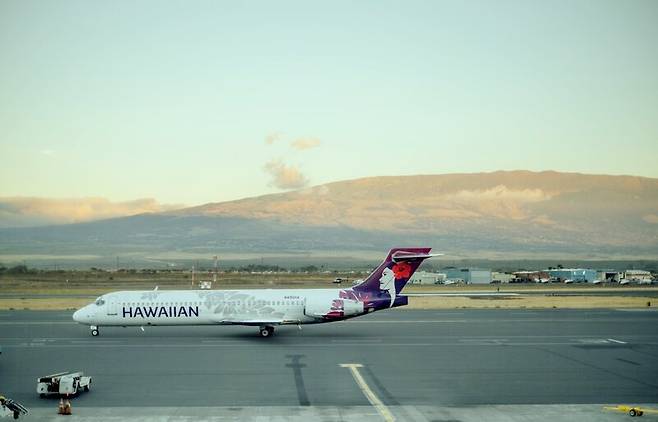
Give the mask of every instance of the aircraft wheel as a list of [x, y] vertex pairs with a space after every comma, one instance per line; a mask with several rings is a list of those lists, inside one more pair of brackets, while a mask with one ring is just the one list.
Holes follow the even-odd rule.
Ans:
[[274, 327], [268, 326], [264, 327], [261, 327], [259, 332], [261, 337], [265, 338], [268, 337], [272, 336], [272, 335], [274, 331]]
[[98, 327], [92, 326], [91, 328], [91, 332], [92, 336], [98, 336], [99, 334], [99, 332]]

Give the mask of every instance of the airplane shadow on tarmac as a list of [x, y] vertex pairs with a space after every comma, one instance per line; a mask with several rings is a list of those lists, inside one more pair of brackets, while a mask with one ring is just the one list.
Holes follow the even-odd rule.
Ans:
[[[262, 338], [258, 332], [258, 327], [246, 326], [213, 326], [200, 328], [196, 327], [177, 327], [173, 329], [169, 327], [146, 327], [144, 332], [134, 327], [101, 327], [101, 334], [98, 338], [100, 343], [105, 339], [111, 340], [126, 339], [137, 341], [141, 339], [151, 341], [160, 339], [173, 340], [194, 339], [207, 340], [212, 339], [219, 340], [223, 339], [232, 340], [258, 341], [260, 343], [284, 343], [292, 339], [297, 340], [321, 340], [325, 341], [333, 339], [337, 340], [354, 339], [363, 340], [380, 339], [381, 335], [364, 330], [344, 330], [328, 329], [324, 327], [303, 328], [300, 330], [295, 326], [276, 327], [274, 335], [268, 338]], [[91, 335], [85, 334], [80, 337], [94, 339]]]

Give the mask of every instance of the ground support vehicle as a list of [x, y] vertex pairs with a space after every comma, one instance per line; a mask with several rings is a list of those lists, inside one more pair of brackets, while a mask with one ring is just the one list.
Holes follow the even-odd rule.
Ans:
[[91, 386], [92, 378], [88, 376], [84, 376], [84, 372], [63, 372], [49, 375], [37, 379], [37, 392], [43, 399], [46, 395], [55, 394], [63, 396], [74, 395], [82, 391], [89, 391]]
[[11, 399], [5, 398], [4, 396], [0, 396], [0, 418], [8, 417], [12, 417], [15, 419], [19, 419], [20, 415], [27, 415], [29, 412], [24, 406], [17, 402]]
[[606, 410], [616, 411], [619, 412], [628, 413], [632, 417], [639, 416], [643, 416], [645, 413], [650, 414], [658, 414], [658, 409], [645, 408], [637, 406], [618, 405], [614, 407], [605, 407]]

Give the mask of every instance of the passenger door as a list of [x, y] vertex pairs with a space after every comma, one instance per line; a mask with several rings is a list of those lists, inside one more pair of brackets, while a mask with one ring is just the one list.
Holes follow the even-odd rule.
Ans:
[[112, 300], [111, 300], [107, 302], [107, 316], [116, 316], [117, 314], [117, 308], [116, 303]]

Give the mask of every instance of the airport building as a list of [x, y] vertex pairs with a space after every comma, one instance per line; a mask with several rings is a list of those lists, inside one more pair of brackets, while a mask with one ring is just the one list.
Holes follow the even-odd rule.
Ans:
[[653, 279], [649, 271], [641, 270], [626, 270], [624, 277], [627, 281], [631, 282], [644, 283], [652, 283]]
[[597, 272], [597, 279], [603, 282], [620, 282], [623, 277], [623, 272], [618, 271], [614, 270], [600, 270], [598, 271]]
[[514, 279], [510, 282], [517, 283], [533, 283], [548, 282], [551, 277], [547, 271], [518, 271], [513, 273]]
[[514, 279], [514, 275], [510, 273], [498, 272], [492, 272], [492, 283], [507, 283], [512, 282], [510, 281]]
[[492, 274], [491, 270], [468, 268], [457, 268], [452, 267], [443, 269], [442, 272], [446, 274], [446, 279], [455, 282], [463, 282], [469, 284], [489, 284], [492, 280]]
[[551, 281], [563, 282], [567, 280], [570, 280], [574, 282], [594, 282], [597, 278], [597, 271], [590, 269], [550, 269], [545, 271], [550, 275]]
[[441, 284], [445, 282], [446, 278], [446, 274], [442, 273], [435, 273], [420, 271], [416, 271], [413, 275], [409, 282], [411, 284]]

